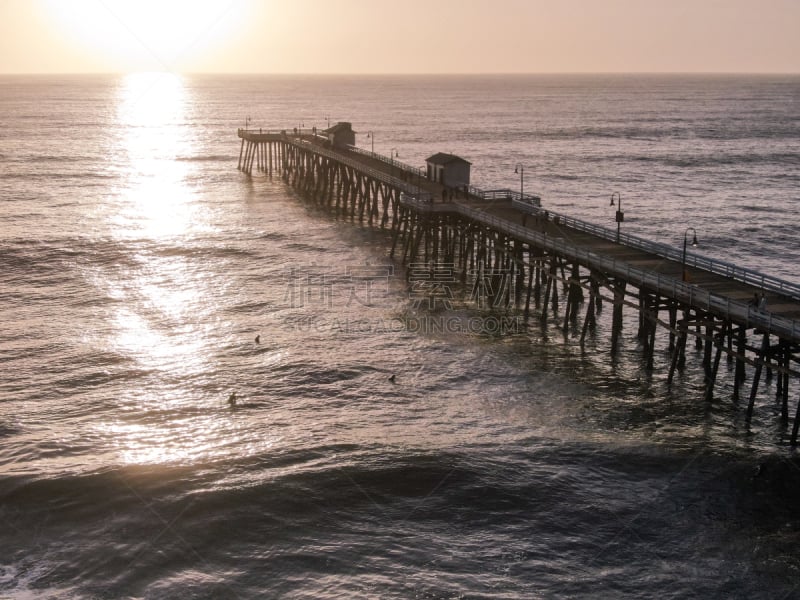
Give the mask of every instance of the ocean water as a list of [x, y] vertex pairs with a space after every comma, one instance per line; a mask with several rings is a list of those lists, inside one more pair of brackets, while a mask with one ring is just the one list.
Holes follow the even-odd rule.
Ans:
[[[142, 74], [125, 76], [0, 77], [0, 598], [800, 598], [800, 468], [775, 402], [775, 380], [762, 385], [753, 422], [746, 426], [743, 406], [731, 401], [731, 366], [723, 363], [715, 399], [705, 403], [700, 361], [690, 359], [667, 390], [668, 355], [658, 351], [654, 372], [645, 372], [631, 314], [617, 354], [610, 353], [608, 309], [583, 349], [554, 322], [523, 328], [516, 313], [497, 314], [465, 301], [429, 310], [415, 303], [401, 266], [388, 259], [388, 234], [321, 212], [277, 179], [238, 173], [236, 127], [304, 128], [351, 120], [360, 145], [418, 167], [434, 152], [452, 152], [472, 161], [473, 184], [538, 192], [547, 209], [613, 227], [612, 193], [622, 196], [625, 232], [679, 246], [688, 227], [696, 229], [701, 253], [799, 283], [800, 76], [224, 77]], [[443, 316], [466, 327], [440, 331], [430, 318]], [[232, 391], [241, 399], [235, 411], [225, 402]]]

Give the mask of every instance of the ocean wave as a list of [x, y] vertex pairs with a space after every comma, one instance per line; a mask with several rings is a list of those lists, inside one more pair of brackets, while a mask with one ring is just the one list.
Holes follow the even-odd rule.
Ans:
[[3, 268], [7, 274], [13, 272], [25, 275], [58, 271], [64, 268], [82, 265], [109, 266], [116, 270], [139, 267], [144, 257], [185, 257], [201, 260], [233, 257], [247, 260], [259, 257], [254, 251], [232, 246], [216, 245], [213, 241], [203, 242], [192, 241], [184, 244], [164, 243], [145, 238], [120, 240], [109, 238], [95, 238], [79, 236], [67, 236], [36, 239], [15, 238], [0, 242], [0, 272]]
[[[138, 503], [130, 488], [134, 486], [139, 494], [158, 494], [175, 500], [196, 494], [204, 495], [211, 504], [228, 504], [235, 498], [257, 504], [276, 503], [288, 508], [302, 493], [326, 499], [325, 509], [358, 513], [358, 506], [374, 503], [376, 499], [396, 501], [409, 498], [425, 498], [437, 491], [437, 504], [454, 503], [478, 513], [495, 510], [497, 497], [516, 498], [526, 505], [531, 495], [546, 496], [555, 508], [573, 489], [595, 484], [604, 489], [603, 480], [660, 479], [685, 465], [687, 457], [670, 451], [654, 452], [645, 447], [600, 448], [582, 444], [535, 445], [520, 457], [521, 447], [505, 456], [495, 453], [491, 447], [454, 452], [385, 447], [378, 444], [329, 443], [317, 446], [311, 445], [286, 452], [242, 457], [231, 455], [217, 459], [213, 471], [210, 464], [180, 465], [119, 466], [81, 474], [3, 475], [0, 496], [5, 505], [44, 510], [85, 511], [84, 518], [92, 518], [91, 506], [98, 504]], [[800, 494], [800, 464], [781, 456], [768, 456], [756, 461], [747, 457], [707, 457], [693, 459], [699, 474], [707, 470], [727, 470], [727, 480], [745, 490], [757, 479], [759, 487], [770, 489], [773, 499]], [[530, 464], [530, 478], [519, 478], [516, 470], [520, 460]], [[697, 479], [695, 473], [688, 474], [687, 482]]]
[[22, 428], [14, 425], [10, 423], [6, 423], [0, 422], [0, 437], [9, 437], [13, 436], [18, 435], [22, 432]]
[[[10, 505], [24, 506], [56, 509], [76, 507], [80, 498], [85, 500], [86, 517], [91, 517], [91, 505], [98, 502], [136, 502], [127, 489], [134, 484], [141, 493], [162, 493], [173, 498], [195, 493], [200, 479], [223, 476], [223, 480], [213, 485], [210, 479], [205, 494], [223, 499], [231, 495], [241, 495], [241, 481], [250, 479], [252, 483], [248, 487], [255, 497], [270, 489], [272, 498], [284, 497], [287, 502], [293, 502], [295, 490], [312, 488], [317, 494], [340, 496], [337, 501], [348, 507], [360, 495], [358, 489], [342, 490], [342, 480], [351, 480], [382, 494], [413, 496], [428, 493], [439, 482], [451, 475], [459, 461], [453, 455], [434, 453], [405, 452], [398, 454], [378, 445], [366, 446], [344, 443], [306, 447], [275, 454], [242, 457], [231, 455], [215, 460], [220, 471], [208, 471], [210, 464], [178, 465], [119, 466], [85, 473], [50, 473], [46, 476], [28, 475], [3, 475], [0, 490], [0, 500]], [[478, 478], [464, 463], [457, 478], [462, 482]], [[229, 469], [228, 483], [223, 482]]]
[[75, 237], [67, 237], [44, 240], [24, 240], [16, 239], [0, 244], [0, 271], [25, 279], [48, 274], [64, 274], [75, 269], [82, 262], [100, 265], [112, 265], [116, 268], [132, 267], [137, 263], [136, 259], [124, 244], [112, 240]]
[[[280, 454], [228, 458], [214, 465], [175, 466], [121, 466], [84, 474], [17, 475], [0, 478], [0, 500], [8, 523], [3, 542], [18, 566], [29, 569], [45, 561], [49, 568], [24, 582], [12, 572], [0, 580], [3, 588], [74, 586], [87, 597], [97, 590], [116, 597], [139, 596], [143, 589], [185, 593], [187, 560], [194, 562], [197, 554], [224, 586], [241, 586], [237, 572], [258, 573], [268, 560], [271, 572], [250, 582], [251, 587], [276, 598], [292, 592], [322, 598], [331, 597], [324, 579], [336, 575], [344, 589], [363, 583], [364, 573], [379, 568], [391, 578], [412, 572], [420, 589], [444, 589], [454, 555], [467, 579], [458, 589], [483, 590], [474, 580], [475, 573], [508, 591], [511, 586], [565, 588], [564, 574], [592, 562], [605, 573], [591, 580], [591, 591], [619, 589], [620, 581], [632, 579], [635, 590], [650, 589], [635, 573], [651, 564], [654, 544], [658, 544], [658, 557], [686, 569], [695, 564], [682, 556], [695, 547], [692, 536], [745, 540], [735, 532], [755, 530], [775, 543], [793, 517], [793, 500], [800, 491], [797, 461], [778, 456], [756, 462], [746, 457], [702, 455], [620, 447], [615, 449], [561, 442], [541, 445], [533, 438], [530, 448], [494, 449], [494, 445], [449, 452], [346, 443], [312, 446]], [[527, 564], [538, 557], [552, 567], [527, 576], [524, 569], [512, 579], [492, 575], [512, 563]], [[720, 585], [717, 572], [707, 586]], [[598, 557], [597, 548], [607, 548], [606, 556]], [[501, 547], [487, 551], [487, 543]]]
[[140, 242], [148, 246], [144, 251], [148, 254], [161, 257], [188, 257], [198, 259], [241, 258], [245, 260], [257, 258], [257, 254], [250, 250], [233, 246], [219, 245], [211, 241], [204, 243], [193, 242], [185, 244], [163, 244], [159, 243], [153, 244], [148, 240], [140, 240]]
[[320, 246], [315, 246], [307, 243], [301, 242], [293, 242], [286, 244], [286, 249], [304, 252], [321, 253], [325, 253], [327, 250], [327, 248]]
[[[119, 175], [110, 173], [79, 171], [72, 172], [58, 171], [53, 171], [39, 172], [27, 170], [23, 172], [7, 172], [3, 174], [3, 179], [10, 179], [28, 181], [46, 181], [54, 184], [63, 181], [70, 181], [75, 180], [79, 181], [79, 187], [92, 187], [100, 185], [107, 186], [109, 180], [116, 180], [120, 179]], [[102, 184], [96, 182], [98, 181], [102, 182]]]
[[261, 302], [253, 302], [243, 303], [231, 306], [228, 310], [237, 314], [253, 314], [262, 315], [268, 310], [273, 308], [274, 304], [270, 302], [259, 301]]
[[283, 233], [279, 232], [269, 232], [265, 233], [259, 234], [259, 238], [263, 240], [281, 241], [286, 239], [287, 235]]
[[[769, 213], [771, 214], [776, 213], [774, 207], [768, 206], [761, 206], [754, 204], [743, 204], [738, 208], [744, 212], [763, 213]], [[759, 227], [755, 230], [760, 229]]]
[[800, 153], [771, 153], [731, 154], [699, 155], [688, 152], [680, 155], [668, 154], [653, 154], [645, 153], [633, 155], [615, 154], [608, 154], [582, 157], [581, 160], [593, 163], [607, 163], [611, 162], [628, 163], [650, 163], [685, 168], [723, 166], [746, 166], [767, 164], [786, 165], [795, 165], [800, 163]]
[[233, 162], [233, 154], [210, 154], [208, 155], [177, 156], [174, 160], [181, 162]]
[[661, 119], [640, 119], [633, 125], [599, 124], [544, 128], [534, 132], [510, 132], [505, 135], [510, 139], [529, 139], [585, 141], [594, 139], [603, 140], [628, 140], [653, 143], [668, 140], [682, 141], [691, 140], [710, 140], [722, 142], [735, 142], [745, 144], [752, 140], [760, 141], [765, 140], [796, 139], [797, 135], [796, 126], [788, 122], [778, 126], [759, 129], [748, 127], [743, 131], [743, 124], [751, 125], [752, 121], [741, 120], [738, 126], [730, 126], [721, 123], [717, 126], [697, 125], [691, 121], [681, 121], [670, 118]]
[[23, 163], [29, 166], [38, 162], [46, 163], [51, 162], [69, 164], [75, 163], [92, 164], [98, 157], [75, 154], [42, 154], [30, 153], [28, 154], [19, 154], [8, 156], [2, 159], [9, 163]]

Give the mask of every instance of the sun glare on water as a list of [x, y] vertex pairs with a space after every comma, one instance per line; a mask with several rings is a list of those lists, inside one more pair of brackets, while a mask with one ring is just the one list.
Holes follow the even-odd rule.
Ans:
[[[109, 304], [103, 333], [88, 334], [89, 341], [126, 360], [146, 375], [144, 384], [115, 399], [120, 409], [95, 425], [125, 464], [187, 462], [215, 457], [227, 440], [214, 425], [216, 396], [197, 394], [180, 382], [202, 380], [217, 370], [212, 346], [214, 317], [220, 311], [211, 270], [200, 269], [188, 250], [199, 238], [214, 230], [214, 217], [209, 214], [203, 190], [196, 183], [201, 167], [192, 158], [203, 152], [196, 130], [195, 97], [184, 76], [164, 71], [121, 75], [116, 84], [114, 120], [108, 136], [108, 161], [113, 180], [106, 200], [99, 209], [105, 217], [106, 234], [128, 251], [130, 259], [109, 269], [98, 269], [92, 281], [114, 302]], [[230, 429], [228, 435], [239, 435]]]
[[204, 227], [205, 220], [197, 202], [197, 190], [188, 183], [194, 167], [179, 158], [193, 156], [198, 150], [195, 143], [193, 129], [186, 124], [191, 117], [192, 103], [180, 76], [167, 73], [139, 73], [126, 75], [120, 83], [117, 109], [117, 122], [119, 126], [115, 151], [122, 176], [118, 191], [120, 204], [113, 220], [115, 237], [145, 237], [150, 238], [181, 237]]
[[90, 52], [100, 52], [112, 71], [169, 70], [191, 70], [196, 61], [224, 45], [245, 21], [249, 8], [249, 0], [43, 0], [47, 16], [59, 32]]

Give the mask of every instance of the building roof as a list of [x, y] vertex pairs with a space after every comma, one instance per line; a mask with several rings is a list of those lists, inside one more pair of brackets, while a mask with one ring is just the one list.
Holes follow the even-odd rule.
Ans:
[[324, 129], [324, 133], [337, 133], [341, 131], [352, 131], [352, 124], [349, 122], [339, 122], [325, 130]]
[[454, 162], [460, 162], [468, 164], [472, 164], [470, 162], [460, 157], [451, 154], [445, 153], [440, 152], [433, 155], [425, 161], [429, 163], [441, 165], [445, 165]]

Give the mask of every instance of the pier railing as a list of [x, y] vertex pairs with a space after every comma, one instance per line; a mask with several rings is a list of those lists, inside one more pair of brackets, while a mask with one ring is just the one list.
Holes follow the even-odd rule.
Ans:
[[260, 135], [264, 134], [273, 135], [289, 134], [291, 130], [288, 131], [284, 129], [273, 129], [255, 128], [249, 127], [247, 128], [241, 128], [237, 129], [237, 133], [239, 137], [242, 137], [242, 134], [253, 135]]
[[366, 156], [385, 163], [401, 170], [423, 178], [427, 177], [427, 171], [418, 167], [414, 167], [390, 157], [354, 146], [349, 146], [348, 150], [354, 153]]
[[773, 315], [767, 311], [759, 310], [746, 303], [717, 295], [698, 287], [671, 277], [648, 271], [638, 269], [623, 261], [598, 255], [584, 248], [571, 244], [563, 238], [550, 235], [524, 227], [474, 208], [461, 204], [451, 204], [450, 208], [471, 218], [493, 226], [520, 239], [533, 243], [548, 250], [555, 251], [569, 258], [580, 261], [588, 267], [624, 277], [627, 281], [677, 299], [691, 306], [716, 313], [726, 318], [774, 333], [785, 339], [800, 343], [800, 322]]
[[[340, 162], [350, 167], [368, 175], [377, 180], [400, 189], [401, 193], [418, 198], [425, 203], [430, 203], [431, 199], [431, 193], [423, 191], [416, 186], [384, 172], [367, 166], [363, 163], [346, 157], [340, 152], [336, 152], [317, 145], [313, 145], [313, 151], [319, 154]], [[295, 138], [286, 141], [306, 150], [313, 144], [307, 140], [296, 138]]]
[[513, 206], [525, 211], [535, 213], [537, 208], [541, 206], [541, 198], [537, 195], [525, 194], [507, 189], [482, 190], [470, 186], [470, 194], [477, 196], [484, 200], [490, 201], [495, 200], [511, 200]]
[[[800, 301], [800, 285], [723, 261], [710, 258], [687, 252], [685, 258], [685, 264], [750, 285]], [[680, 262], [683, 260], [683, 253], [680, 249], [661, 243], [651, 241], [628, 234], [621, 233], [618, 239], [620, 244], [654, 254], [661, 257]], [[549, 212], [550, 218], [558, 218], [560, 223], [575, 230], [582, 231], [610, 241], [617, 242], [617, 234], [615, 230], [610, 229], [557, 213]], [[538, 209], [537, 214], [543, 214], [547, 211]]]

